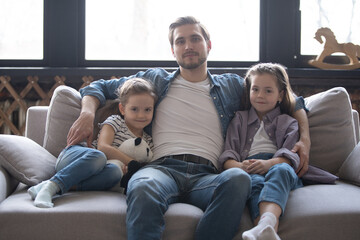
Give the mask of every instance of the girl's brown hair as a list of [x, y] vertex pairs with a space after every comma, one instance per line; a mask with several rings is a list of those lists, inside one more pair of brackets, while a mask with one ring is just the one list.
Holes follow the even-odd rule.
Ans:
[[251, 81], [253, 77], [257, 75], [268, 74], [274, 76], [277, 81], [277, 85], [280, 92], [283, 91], [283, 98], [279, 105], [282, 113], [292, 115], [294, 111], [295, 107], [295, 98], [292, 89], [290, 85], [289, 78], [284, 66], [280, 64], [274, 63], [260, 63], [251, 67], [247, 72], [245, 77], [246, 93], [246, 99], [245, 104], [246, 109], [250, 109], [251, 105], [250, 100], [250, 93]]
[[158, 101], [157, 100], [157, 96], [153, 86], [150, 82], [144, 79], [140, 78], [132, 78], [123, 83], [117, 90], [117, 94], [120, 102], [123, 106], [125, 106], [130, 96], [136, 94], [141, 94], [145, 93], [148, 94], [154, 98], [154, 102]]

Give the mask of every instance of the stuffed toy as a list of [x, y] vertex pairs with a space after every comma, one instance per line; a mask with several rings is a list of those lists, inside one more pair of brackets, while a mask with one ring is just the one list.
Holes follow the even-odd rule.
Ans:
[[[121, 178], [120, 186], [124, 188], [124, 193], [126, 194], [128, 182], [133, 174], [143, 166], [147, 163], [151, 161], [153, 154], [150, 148], [146, 142], [141, 138], [132, 138], [125, 141], [120, 145], [118, 149], [130, 157], [135, 160], [130, 161], [128, 165], [127, 173], [123, 175], [122, 180]], [[117, 160], [109, 160], [106, 162], [114, 164], [120, 168], [121, 172], [124, 165], [121, 161]]]
[[147, 162], [148, 162], [152, 159], [153, 155], [153, 154], [150, 148], [146, 142], [142, 138], [138, 137], [139, 138], [132, 138], [125, 141], [119, 146], [119, 150], [135, 160], [142, 163]]

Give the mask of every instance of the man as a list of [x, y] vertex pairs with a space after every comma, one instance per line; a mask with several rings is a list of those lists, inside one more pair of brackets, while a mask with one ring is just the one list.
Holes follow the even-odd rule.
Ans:
[[[232, 239], [238, 230], [242, 214], [251, 188], [249, 175], [242, 170], [235, 168], [227, 170], [217, 174], [217, 169], [222, 169], [217, 160], [223, 149], [224, 139], [227, 127], [234, 114], [240, 107], [243, 91], [243, 79], [236, 74], [211, 75], [207, 69], [207, 58], [211, 48], [211, 43], [209, 35], [205, 27], [192, 17], [183, 17], [170, 25], [169, 38], [172, 52], [179, 65], [179, 69], [173, 73], [169, 73], [162, 69], [150, 69], [145, 72], [140, 72], [135, 75], [152, 81], [160, 98], [156, 106], [152, 130], [154, 145], [154, 161], [134, 174], [130, 180], [127, 191], [127, 229], [128, 239], [160, 239], [165, 226], [163, 216], [171, 203], [182, 202], [194, 205], [202, 209], [204, 213], [196, 229], [195, 239]], [[68, 137], [68, 145], [74, 144], [86, 138], [90, 144], [92, 135], [93, 123], [96, 109], [108, 99], [115, 98], [115, 89], [129, 78], [124, 78], [106, 81], [102, 80], [94, 82], [89, 86], [80, 90], [83, 97], [81, 114], [70, 130]], [[301, 134], [302, 138], [294, 151], [301, 150], [301, 155], [305, 155], [305, 172], [310, 143], [306, 115], [304, 110], [298, 110], [295, 116], [301, 125]]]

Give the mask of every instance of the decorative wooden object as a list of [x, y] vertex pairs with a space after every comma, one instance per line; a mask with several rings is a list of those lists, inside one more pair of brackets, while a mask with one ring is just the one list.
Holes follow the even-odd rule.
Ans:
[[8, 126], [13, 134], [19, 135], [23, 135], [25, 128], [25, 122], [21, 123], [19, 127], [15, 126], [10, 119], [11, 114], [20, 108], [26, 112], [28, 108], [27, 104], [25, 99], [28, 94], [33, 88], [39, 96], [41, 100], [38, 105], [45, 105], [43, 106], [49, 105], [51, 98], [56, 87], [64, 84], [66, 78], [63, 76], [54, 76], [55, 83], [52, 87], [47, 93], [42, 89], [38, 83], [38, 76], [27, 76], [28, 83], [22, 91], [18, 93], [10, 83], [11, 79], [9, 76], [0, 76], [0, 93], [3, 89], [7, 89], [13, 99], [11, 105], [6, 109], [0, 109], [0, 128], [4, 124]]
[[92, 76], [84, 76], [82, 77], [83, 83], [82, 85], [79, 89], [84, 87], [88, 85], [93, 81], [94, 81], [94, 77]]
[[[317, 56], [315, 60], [310, 60], [309, 63], [310, 64], [321, 69], [333, 69], [348, 70], [360, 68], [360, 63], [358, 57], [360, 57], [360, 46], [352, 43], [338, 43], [334, 34], [329, 28], [319, 28], [315, 34], [315, 39], [322, 44], [323, 42], [322, 36], [325, 38], [324, 50]], [[323, 62], [324, 58], [336, 52], [340, 52], [345, 54], [349, 58], [350, 62], [349, 64], [332, 64]]]

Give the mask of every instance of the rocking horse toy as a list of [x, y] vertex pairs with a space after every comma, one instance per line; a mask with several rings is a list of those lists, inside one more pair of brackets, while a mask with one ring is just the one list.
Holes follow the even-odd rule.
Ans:
[[[322, 69], [344, 69], [348, 70], [360, 68], [360, 63], [358, 58], [360, 57], [360, 46], [352, 43], [338, 43], [334, 34], [329, 28], [319, 28], [315, 34], [315, 39], [322, 44], [323, 42], [322, 36], [325, 38], [324, 50], [317, 56], [315, 60], [309, 60], [309, 64]], [[349, 64], [332, 64], [323, 62], [324, 58], [336, 52], [340, 52], [345, 54], [349, 59]]]

